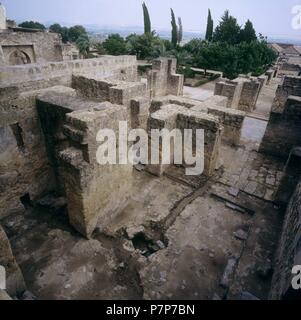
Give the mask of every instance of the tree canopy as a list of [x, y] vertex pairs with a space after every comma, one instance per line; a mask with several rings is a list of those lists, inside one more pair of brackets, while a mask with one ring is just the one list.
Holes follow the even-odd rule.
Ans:
[[216, 28], [213, 36], [213, 40], [216, 42], [220, 41], [221, 42], [225, 42], [231, 45], [239, 44], [240, 40], [240, 35], [241, 29], [237, 22], [237, 19], [230, 15], [229, 11], [227, 10], [222, 17], [222, 19], [219, 24]]
[[75, 42], [82, 36], [88, 35], [86, 30], [83, 26], [79, 25], [72, 26], [74, 27], [69, 28], [68, 35], [69, 39], [71, 42]]
[[126, 43], [123, 37], [122, 37], [118, 34], [112, 34], [104, 41], [103, 46], [107, 53], [111, 55], [122, 55], [127, 53], [126, 44]]
[[60, 24], [56, 23], [52, 25], [49, 28], [50, 31], [56, 33], [60, 34], [64, 43], [67, 43], [69, 40], [69, 29], [66, 27], [62, 27]]
[[251, 21], [249, 20], [248, 19], [243, 29], [241, 29], [240, 34], [240, 41], [243, 42], [247, 42], [249, 43], [253, 41], [257, 40], [256, 32]]
[[44, 25], [38, 22], [32, 21], [26, 21], [21, 23], [17, 26], [24, 28], [35, 29], [45, 30], [47, 28]]

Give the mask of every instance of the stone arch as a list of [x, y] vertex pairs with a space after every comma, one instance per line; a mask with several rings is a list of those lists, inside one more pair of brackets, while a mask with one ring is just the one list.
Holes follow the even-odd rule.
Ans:
[[31, 60], [27, 53], [18, 49], [16, 49], [10, 54], [9, 59], [9, 64], [11, 65], [15, 65], [30, 64], [31, 62]]

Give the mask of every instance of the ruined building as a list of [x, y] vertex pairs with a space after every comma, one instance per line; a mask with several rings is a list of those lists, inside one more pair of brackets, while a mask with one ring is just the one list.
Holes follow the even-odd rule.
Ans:
[[9, 65], [19, 65], [36, 63], [53, 62], [58, 61], [79, 59], [79, 51], [71, 44], [63, 44], [61, 37], [59, 34], [33, 29], [21, 28], [11, 24], [6, 18], [5, 8], [0, 5], [0, 66]]
[[[219, 79], [208, 98], [196, 99], [188, 96], [183, 86], [183, 76], [176, 73], [176, 60], [165, 58], [155, 60], [145, 80], [138, 77], [136, 57], [132, 56], [105, 56], [96, 59], [65, 61], [58, 57], [56, 44], [45, 50], [34, 43], [40, 33], [32, 33], [21, 40], [17, 49], [9, 42], [12, 37], [23, 38], [23, 33], [11, 33], [7, 40], [5, 31], [0, 34], [3, 62], [0, 71], [0, 221], [0, 264], [7, 269], [6, 291], [1, 291], [0, 298], [41, 299], [281, 299], [290, 297], [291, 270], [293, 265], [300, 264], [301, 225], [300, 214], [301, 188], [300, 179], [300, 115], [300, 76], [277, 77], [277, 65], [265, 75], [257, 78], [242, 75], [234, 81]], [[118, 132], [120, 120], [127, 122], [129, 129], [204, 129], [205, 135], [204, 173], [197, 176], [185, 175], [185, 165], [167, 164], [131, 165], [99, 165], [95, 157], [100, 143], [96, 140], [99, 129], [109, 128]], [[26, 64], [15, 66], [17, 57], [10, 53], [20, 49], [29, 59]], [[57, 35], [44, 33], [45, 38]]]

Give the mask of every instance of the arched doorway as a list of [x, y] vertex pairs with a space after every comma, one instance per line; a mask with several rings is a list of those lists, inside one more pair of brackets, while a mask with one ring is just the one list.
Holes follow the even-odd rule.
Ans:
[[10, 54], [9, 59], [9, 64], [11, 65], [15, 65], [30, 64], [31, 62], [30, 57], [23, 51], [17, 49]]

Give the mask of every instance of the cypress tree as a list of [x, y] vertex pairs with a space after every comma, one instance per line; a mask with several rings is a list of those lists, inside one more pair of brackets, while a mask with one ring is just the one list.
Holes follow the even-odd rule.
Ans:
[[145, 3], [146, 2], [143, 2], [142, 7], [143, 7], [144, 23], [144, 32], [145, 34], [150, 33], [151, 33], [151, 22], [149, 12], [147, 7]]
[[171, 9], [171, 20], [172, 30], [171, 37], [171, 41], [174, 47], [176, 47], [176, 46], [178, 42], [178, 29], [176, 21], [175, 16], [173, 9]]
[[178, 19], [178, 44], [180, 44], [182, 42], [183, 38], [183, 29], [182, 20], [180, 16]]
[[211, 41], [213, 37], [213, 33], [214, 23], [212, 18], [210, 8], [208, 11], [207, 25], [206, 34], [206, 38], [204, 38], [208, 41]]

